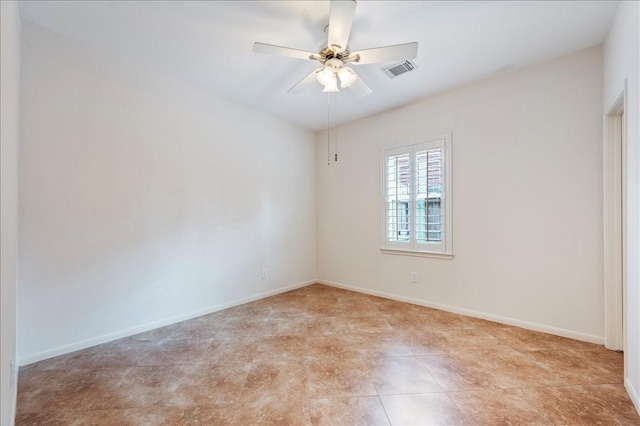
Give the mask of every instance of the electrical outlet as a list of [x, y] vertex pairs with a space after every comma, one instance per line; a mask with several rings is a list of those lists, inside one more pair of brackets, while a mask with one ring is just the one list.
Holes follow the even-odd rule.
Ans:
[[261, 274], [261, 278], [264, 279], [268, 278], [268, 273], [267, 269], [262, 269]]
[[418, 273], [416, 272], [412, 272], [411, 275], [411, 282], [414, 283], [418, 283]]

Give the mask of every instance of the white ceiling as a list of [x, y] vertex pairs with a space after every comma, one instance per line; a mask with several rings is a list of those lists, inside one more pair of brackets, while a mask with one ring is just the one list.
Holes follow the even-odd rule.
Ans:
[[[317, 62], [252, 53], [252, 43], [257, 41], [315, 52], [326, 38], [323, 29], [328, 23], [329, 1], [117, 1], [24, 1], [20, 4], [22, 19], [111, 55], [123, 55], [163, 73], [213, 91], [223, 96], [313, 130], [325, 129], [327, 121], [326, 97], [319, 84], [298, 95], [287, 94], [287, 90], [317, 66]], [[434, 94], [495, 75], [508, 68], [517, 69], [603, 43], [617, 4], [612, 1], [383, 1], [359, 0], [349, 43], [351, 51], [414, 41], [419, 41], [418, 56], [415, 60], [418, 70], [391, 80], [379, 71], [381, 64], [353, 66], [374, 93], [359, 100], [348, 90], [341, 91], [338, 98], [339, 124], [344, 123], [403, 105]]]

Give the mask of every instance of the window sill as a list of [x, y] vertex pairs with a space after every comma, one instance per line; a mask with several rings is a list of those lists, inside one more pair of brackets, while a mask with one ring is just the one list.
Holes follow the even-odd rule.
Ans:
[[451, 253], [431, 252], [427, 252], [413, 251], [393, 249], [381, 248], [381, 253], [384, 254], [398, 255], [420, 257], [446, 259], [450, 260], [454, 258], [454, 255]]

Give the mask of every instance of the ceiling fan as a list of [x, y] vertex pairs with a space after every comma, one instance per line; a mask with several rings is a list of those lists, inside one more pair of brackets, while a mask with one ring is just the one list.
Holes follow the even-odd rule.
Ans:
[[418, 43], [416, 42], [373, 48], [350, 52], [348, 42], [357, 3], [355, 0], [331, 0], [328, 30], [328, 38], [327, 43], [321, 46], [318, 54], [296, 49], [257, 42], [253, 46], [253, 51], [257, 53], [263, 53], [319, 62], [322, 66], [313, 71], [288, 90], [288, 93], [300, 93], [317, 81], [324, 86], [323, 92], [329, 93], [338, 92], [338, 79], [342, 88], [349, 88], [360, 98], [373, 92], [368, 85], [361, 80], [353, 69], [345, 64], [358, 65], [414, 59], [417, 55]]

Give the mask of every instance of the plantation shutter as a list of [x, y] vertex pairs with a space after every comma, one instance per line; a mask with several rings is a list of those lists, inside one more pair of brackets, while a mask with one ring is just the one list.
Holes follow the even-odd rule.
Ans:
[[398, 248], [403, 247], [409, 248], [411, 244], [412, 234], [412, 225], [413, 207], [411, 202], [413, 185], [412, 174], [412, 149], [409, 147], [391, 150], [386, 152], [385, 161], [385, 168], [386, 174], [385, 178], [386, 230], [386, 246]]
[[416, 166], [416, 244], [440, 244], [442, 241], [442, 169], [442, 149], [439, 145], [417, 150], [415, 154]]

